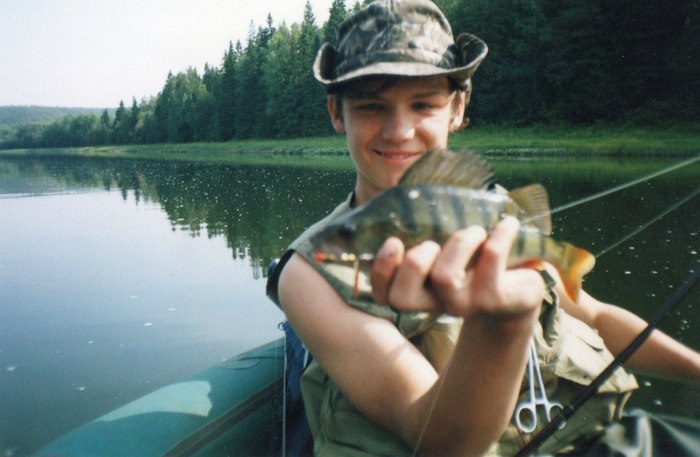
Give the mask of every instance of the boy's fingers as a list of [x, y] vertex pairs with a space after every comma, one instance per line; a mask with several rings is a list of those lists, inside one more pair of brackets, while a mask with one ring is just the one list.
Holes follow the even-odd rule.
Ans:
[[426, 286], [433, 265], [441, 250], [440, 245], [433, 241], [424, 241], [406, 252], [400, 266], [396, 272], [388, 298], [388, 303], [403, 311], [437, 311], [437, 303], [435, 297]]
[[375, 301], [380, 304], [388, 304], [388, 298], [393, 279], [397, 269], [403, 260], [405, 247], [398, 238], [392, 237], [387, 239], [377, 253], [372, 266], [371, 273], [372, 294]]

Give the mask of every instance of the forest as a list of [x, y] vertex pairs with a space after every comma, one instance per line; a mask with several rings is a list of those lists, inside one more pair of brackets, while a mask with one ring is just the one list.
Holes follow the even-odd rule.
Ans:
[[[467, 0], [434, 0], [446, 13], [456, 34], [466, 31], [481, 37], [489, 46], [489, 54], [474, 78], [474, 91], [468, 115], [473, 125], [525, 126], [538, 125], [625, 125], [663, 127], [698, 123], [700, 112], [700, 0]], [[333, 0], [327, 21], [319, 26], [312, 7], [307, 1], [302, 23], [276, 24], [270, 14], [263, 26], [251, 25], [246, 42], [229, 43], [219, 66], [205, 65], [201, 75], [194, 66], [176, 74], [169, 73], [159, 93], [145, 100], [120, 101], [117, 108], [97, 114], [70, 115], [51, 122], [4, 126], [0, 134], [0, 149], [126, 144], [212, 142], [256, 138], [292, 138], [325, 136], [333, 133], [326, 114], [323, 89], [314, 79], [310, 68], [317, 50], [323, 42], [335, 43], [340, 22], [361, 4], [347, 5], [344, 0]]]

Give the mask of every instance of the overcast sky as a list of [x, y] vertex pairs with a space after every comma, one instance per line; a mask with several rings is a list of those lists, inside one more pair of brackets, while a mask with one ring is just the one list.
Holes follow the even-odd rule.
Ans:
[[[138, 100], [157, 94], [163, 86], [169, 71], [176, 73], [193, 66], [201, 72], [205, 63], [219, 67], [228, 43], [239, 40], [245, 45], [251, 20], [256, 26], [265, 26], [268, 13], [272, 14], [274, 24], [302, 22], [305, 0], [0, 0], [0, 105], [26, 105], [80, 107], [116, 107], [121, 99], [129, 106], [133, 96]], [[332, 0], [310, 0], [319, 27], [326, 21]]]

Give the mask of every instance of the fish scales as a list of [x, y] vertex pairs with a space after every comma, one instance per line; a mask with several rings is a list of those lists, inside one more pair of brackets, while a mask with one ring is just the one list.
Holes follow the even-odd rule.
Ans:
[[[401, 227], [409, 233], [415, 233], [419, 231], [418, 222], [416, 219], [416, 215], [420, 214], [414, 207], [414, 201], [409, 198], [404, 192], [396, 191], [387, 193], [387, 197], [386, 208], [391, 214], [397, 216], [393, 220], [397, 227]], [[381, 213], [383, 208], [377, 208], [377, 212]], [[391, 205], [395, 203], [395, 207]]]
[[466, 226], [467, 222], [465, 217], [464, 208], [461, 204], [458, 199], [454, 198], [449, 199], [450, 208], [455, 217], [455, 220], [458, 226]]
[[[399, 237], [409, 248], [425, 240], [433, 240], [441, 244], [456, 231], [472, 225], [479, 225], [490, 231], [505, 214], [520, 216], [509, 207], [510, 200], [507, 196], [490, 192], [446, 186], [399, 186], [386, 191], [363, 207], [361, 212], [352, 212], [353, 216], [341, 218], [321, 235], [317, 235], [315, 239], [321, 239], [334, 230], [338, 230], [338, 237], [331, 237], [323, 244], [329, 253], [342, 254], [332, 245], [337, 242], [359, 256], [374, 253], [388, 236]], [[524, 252], [526, 245], [522, 246], [517, 252]]]
[[[442, 215], [438, 206], [435, 201], [435, 197], [432, 193], [430, 187], [425, 187], [422, 189], [416, 189], [413, 193], [419, 193], [415, 198], [411, 196], [411, 191], [408, 195], [416, 203], [422, 202], [427, 211], [432, 222], [432, 239], [443, 239], [444, 235], [444, 224]], [[421, 193], [424, 198], [418, 198]]]
[[[396, 212], [401, 214], [401, 221], [393, 227], [387, 235], [397, 236], [410, 246], [414, 245], [429, 239], [442, 243], [454, 232], [469, 225], [477, 224], [490, 228], [498, 219], [498, 205], [479, 199], [472, 199], [471, 193], [464, 189], [436, 186], [412, 186], [410, 187], [400, 187], [388, 192], [386, 199], [379, 199], [375, 204], [377, 212], [389, 211], [393, 213], [391, 206], [393, 200], [402, 202]], [[383, 219], [378, 215], [377, 220]]]
[[[442, 245], [455, 231], [477, 224], [489, 232], [504, 216], [514, 216], [522, 222], [508, 257], [508, 266], [525, 266], [542, 267], [542, 262], [549, 262], [559, 271], [566, 292], [575, 302], [581, 285], [582, 276], [592, 270], [595, 260], [591, 254], [568, 243], [555, 240], [549, 236], [551, 228], [546, 192], [542, 186], [534, 184], [507, 193], [487, 190], [493, 180], [487, 163], [470, 152], [457, 153], [440, 150], [426, 154], [408, 171], [399, 185], [382, 192], [361, 206], [345, 214], [311, 237], [300, 253], [318, 264], [350, 262], [355, 270], [368, 278], [372, 259], [385, 240], [391, 236], [399, 237], [408, 249], [426, 240], [432, 240]], [[444, 179], [444, 170], [453, 167], [458, 177], [450, 177], [448, 186], [430, 181], [431, 169], [440, 169], [440, 179]], [[468, 186], [459, 186], [460, 179], [468, 182]], [[451, 167], [445, 167], [444, 161], [448, 161]]]

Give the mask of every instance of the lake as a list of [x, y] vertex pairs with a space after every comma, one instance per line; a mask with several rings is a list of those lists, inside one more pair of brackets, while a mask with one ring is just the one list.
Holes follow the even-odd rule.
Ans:
[[[332, 209], [352, 189], [353, 171], [295, 167], [231, 166], [173, 162], [71, 158], [2, 158], [0, 165], [0, 455], [25, 455], [64, 433], [115, 408], [171, 382], [194, 375], [217, 362], [281, 336], [282, 313], [264, 296], [266, 267], [300, 231]], [[555, 236], [585, 248], [597, 255], [597, 267], [586, 277], [585, 288], [600, 299], [618, 304], [649, 319], [700, 262], [700, 196], [682, 201], [698, 188], [700, 165], [696, 163], [590, 202], [553, 213]], [[554, 209], [659, 171], [682, 159], [639, 158], [559, 157], [536, 158], [525, 153], [493, 161], [500, 183], [510, 188], [538, 181], [547, 187]], [[649, 410], [700, 417], [700, 387], [638, 376], [642, 386], [630, 403]], [[700, 350], [700, 291], [694, 290], [663, 326], [664, 331]]]

